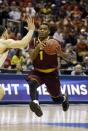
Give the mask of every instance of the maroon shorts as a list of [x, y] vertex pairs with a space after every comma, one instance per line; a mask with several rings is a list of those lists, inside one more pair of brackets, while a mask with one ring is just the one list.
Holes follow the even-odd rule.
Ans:
[[28, 76], [29, 81], [31, 79], [37, 80], [39, 84], [40, 85], [45, 84], [47, 88], [47, 90], [51, 96], [52, 97], [57, 97], [61, 95], [60, 82], [59, 78], [58, 73], [59, 72], [55, 71], [51, 73], [42, 73], [34, 70], [30, 72]]

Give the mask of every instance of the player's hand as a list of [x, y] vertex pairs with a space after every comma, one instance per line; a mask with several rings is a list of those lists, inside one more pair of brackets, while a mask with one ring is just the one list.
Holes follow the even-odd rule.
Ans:
[[28, 30], [35, 30], [35, 28], [34, 19], [32, 18], [27, 17], [26, 21], [28, 26], [29, 27], [24, 27]]
[[38, 44], [37, 47], [38, 50], [43, 50], [46, 45], [47, 44], [42, 42]]
[[5, 39], [9, 39], [9, 34], [7, 29], [5, 29], [5, 33], [4, 31], [3, 35]]

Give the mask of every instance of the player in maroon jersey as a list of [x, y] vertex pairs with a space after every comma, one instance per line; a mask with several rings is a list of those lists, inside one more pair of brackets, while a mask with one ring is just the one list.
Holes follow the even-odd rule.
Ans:
[[[30, 103], [30, 109], [39, 117], [43, 115], [43, 113], [41, 109], [39, 104], [37, 88], [41, 85], [45, 83], [47, 87], [47, 89], [53, 101], [57, 103], [62, 103], [62, 107], [64, 111], [67, 111], [69, 107], [69, 104], [67, 94], [62, 95], [60, 87], [60, 82], [58, 74], [58, 61], [57, 59], [59, 54], [59, 57], [65, 58], [65, 56], [63, 52], [61, 51], [61, 47], [59, 43], [56, 40], [52, 39], [49, 38], [49, 29], [47, 24], [43, 23], [40, 27], [38, 31], [39, 35], [37, 40], [33, 40], [30, 45], [30, 53], [31, 59], [33, 63], [34, 68], [29, 74], [27, 79], [29, 84], [30, 90], [31, 101], [32, 100]], [[47, 54], [44, 49], [47, 43], [50, 43], [48, 42], [58, 43], [57, 53], [56, 53], [52, 55]]]

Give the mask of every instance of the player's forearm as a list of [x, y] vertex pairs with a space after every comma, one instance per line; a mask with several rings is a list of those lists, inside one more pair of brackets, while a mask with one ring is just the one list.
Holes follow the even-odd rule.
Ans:
[[23, 37], [22, 40], [18, 40], [16, 41], [12, 39], [5, 40], [4, 43], [5, 43], [4, 46], [5, 44], [5, 49], [8, 48], [19, 48], [19, 49], [27, 47], [30, 42], [31, 39], [33, 34], [34, 30], [30, 30], [26, 35], [26, 36]]
[[26, 37], [25, 35], [18, 46], [20, 46], [20, 48], [24, 48], [27, 47], [27, 46], [29, 43], [31, 39], [34, 32], [34, 30], [30, 30], [26, 35]]

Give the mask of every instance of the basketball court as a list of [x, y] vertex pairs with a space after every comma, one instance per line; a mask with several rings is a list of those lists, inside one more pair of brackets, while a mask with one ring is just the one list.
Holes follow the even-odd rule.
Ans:
[[28, 104], [23, 105], [18, 105], [12, 104], [14, 105], [0, 105], [0, 131], [88, 131], [88, 104], [71, 104], [69, 110], [67, 112], [63, 112], [62, 109], [61, 105], [45, 104], [43, 105], [42, 103], [41, 107], [43, 111], [43, 116], [39, 118], [32, 112], [31, 112]]

